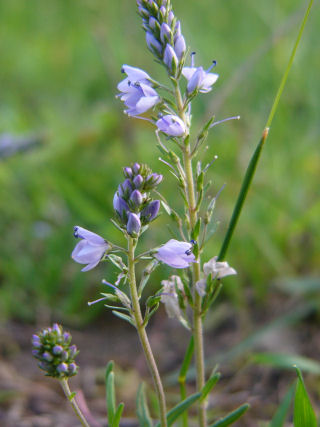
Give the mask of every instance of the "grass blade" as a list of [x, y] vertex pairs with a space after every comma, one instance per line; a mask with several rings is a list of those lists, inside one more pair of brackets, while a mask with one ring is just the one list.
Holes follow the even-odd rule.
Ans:
[[238, 408], [227, 415], [226, 417], [222, 418], [209, 426], [210, 427], [225, 427], [230, 425], [236, 421], [249, 409], [250, 405], [248, 404], [243, 404]]
[[273, 367], [278, 368], [292, 369], [292, 366], [296, 365], [303, 371], [318, 375], [320, 375], [320, 363], [314, 360], [298, 355], [291, 354], [271, 353], [257, 353], [252, 355], [252, 361], [258, 364], [269, 365]]
[[305, 387], [301, 372], [299, 368], [296, 368], [298, 379], [296, 389], [294, 405], [294, 427], [317, 427], [317, 422], [315, 414], [309, 399], [309, 397]]
[[294, 394], [294, 385], [292, 385], [289, 389], [281, 403], [278, 408], [269, 425], [269, 427], [283, 427], [287, 416], [288, 411], [290, 407]]

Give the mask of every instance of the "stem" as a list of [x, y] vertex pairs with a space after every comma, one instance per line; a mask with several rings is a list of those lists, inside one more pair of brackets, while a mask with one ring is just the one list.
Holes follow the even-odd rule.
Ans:
[[87, 421], [81, 411], [75, 399], [72, 395], [71, 391], [69, 387], [68, 380], [64, 378], [59, 380], [60, 383], [65, 394], [73, 409], [81, 423], [83, 427], [90, 427], [89, 423]]
[[136, 244], [135, 239], [128, 237], [128, 271], [130, 290], [132, 305], [132, 313], [135, 320], [136, 327], [140, 340], [147, 362], [150, 371], [153, 379], [159, 403], [160, 413], [160, 423], [161, 427], [167, 427], [165, 394], [164, 393], [163, 387], [159, 373], [151, 348], [146, 332], [140, 307], [139, 298], [136, 284], [135, 269], [135, 248]]
[[[202, 312], [202, 297], [194, 290], [193, 326], [193, 332], [197, 378], [197, 391], [200, 392], [205, 384], [204, 352], [203, 337]], [[196, 206], [194, 182], [192, 166], [192, 155], [189, 141], [185, 146], [183, 153], [184, 166], [187, 186], [187, 195], [189, 216], [191, 231], [195, 227], [198, 217], [198, 213], [196, 210]], [[175, 94], [180, 118], [187, 124], [183, 103], [179, 86], [177, 82], [175, 82]], [[206, 401], [198, 401], [198, 419], [200, 427], [207, 427], [206, 412]], [[200, 255], [198, 255], [196, 260], [197, 262], [193, 264], [193, 280], [194, 284], [200, 280]]]

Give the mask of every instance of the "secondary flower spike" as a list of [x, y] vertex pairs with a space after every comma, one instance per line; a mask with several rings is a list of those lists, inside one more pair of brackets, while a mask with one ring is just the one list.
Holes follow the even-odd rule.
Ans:
[[91, 270], [98, 264], [109, 247], [109, 244], [100, 236], [84, 228], [78, 226], [74, 226], [74, 237], [82, 239], [77, 244], [72, 253], [72, 257], [77, 263], [84, 264], [88, 264], [81, 271], [85, 272]]
[[174, 239], [171, 239], [165, 244], [159, 248], [155, 256], [158, 260], [174, 268], [185, 268], [189, 267], [191, 263], [196, 262], [195, 256], [191, 251], [192, 247], [192, 243], [178, 241]]

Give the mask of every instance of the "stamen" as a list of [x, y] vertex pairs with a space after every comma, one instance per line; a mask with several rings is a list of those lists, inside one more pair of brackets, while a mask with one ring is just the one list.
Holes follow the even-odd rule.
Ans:
[[98, 299], [94, 301], [93, 301], [86, 303], [90, 306], [97, 303], [107, 299], [107, 297], [103, 297], [103, 298]]
[[207, 73], [211, 71], [211, 69], [215, 67], [217, 65], [217, 61], [215, 59], [214, 61], [213, 59], [212, 64], [206, 71]]
[[117, 287], [108, 282], [104, 279], [103, 278], [102, 283], [115, 289], [118, 290]]
[[210, 127], [211, 128], [222, 123], [232, 120], [239, 120], [240, 118], [240, 116], [232, 116], [234, 117], [230, 117], [219, 121], [213, 123]]
[[190, 56], [191, 56], [191, 67], [194, 67], [194, 57], [196, 53], [195, 51], [193, 52], [192, 52]]
[[192, 254], [192, 250], [190, 249], [186, 251], [185, 250], [185, 254], [189, 256], [190, 255]]
[[208, 164], [207, 164], [203, 170], [204, 173], [208, 170], [211, 165], [219, 158], [217, 157], [219, 156], [215, 155], [212, 161]]
[[197, 241], [193, 239], [191, 241], [190, 239], [190, 243], [193, 245], [196, 245], [197, 243]]
[[78, 232], [78, 228], [76, 225], [74, 228], [74, 233], [73, 234], [75, 238], [78, 238], [79, 237]]

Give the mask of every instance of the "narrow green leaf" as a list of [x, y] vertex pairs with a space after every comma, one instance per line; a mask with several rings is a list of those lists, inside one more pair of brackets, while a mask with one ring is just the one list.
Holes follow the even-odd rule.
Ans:
[[109, 425], [113, 425], [112, 424], [116, 410], [115, 394], [114, 381], [114, 374], [112, 370], [108, 375], [106, 379], [106, 393], [107, 411], [108, 421]]
[[294, 385], [292, 385], [289, 389], [281, 403], [278, 408], [269, 425], [269, 427], [283, 427], [293, 398], [294, 392]]
[[107, 379], [109, 374], [113, 371], [114, 367], [114, 363], [113, 361], [109, 361], [106, 367], [105, 376], [105, 380], [107, 384]]
[[115, 310], [113, 310], [112, 313], [118, 317], [122, 319], [127, 321], [128, 322], [133, 326], [135, 327], [135, 323], [134, 322], [130, 316]]
[[144, 383], [141, 383], [139, 387], [137, 392], [136, 407], [137, 416], [138, 418], [140, 427], [152, 427], [152, 419], [151, 419], [148, 406], [145, 393], [145, 388]]
[[76, 392], [72, 392], [69, 396], [68, 398], [70, 402], [71, 401], [75, 398], [75, 397], [77, 393]]
[[188, 370], [193, 356], [194, 346], [194, 340], [193, 336], [192, 336], [189, 343], [180, 371], [179, 376], [179, 382], [184, 381], [185, 381]]
[[209, 426], [210, 427], [224, 427], [228, 426], [232, 424], [236, 421], [249, 409], [250, 405], [248, 404], [243, 404], [238, 408], [230, 413], [225, 417], [220, 419], [214, 423]]
[[119, 427], [120, 422], [122, 413], [124, 408], [124, 404], [122, 403], [121, 402], [118, 406], [116, 411], [112, 422], [111, 427]]
[[201, 396], [200, 401], [201, 401], [205, 400], [208, 395], [220, 379], [221, 375], [220, 373], [212, 373], [212, 374], [201, 391]]
[[309, 397], [305, 387], [301, 372], [299, 368], [296, 368], [297, 373], [298, 377], [295, 396], [294, 405], [294, 427], [317, 427], [317, 422], [315, 414], [309, 399]]
[[[172, 425], [187, 409], [201, 397], [201, 393], [195, 393], [187, 398], [181, 402], [168, 412], [167, 417], [167, 419], [168, 427]], [[160, 424], [158, 422], [157, 427], [160, 427]]]
[[256, 353], [252, 355], [252, 361], [258, 364], [269, 365], [273, 367], [279, 368], [292, 369], [292, 366], [295, 365], [299, 367], [302, 371], [311, 373], [313, 374], [320, 375], [320, 363], [316, 361], [303, 356], [291, 354], [271, 353]]

